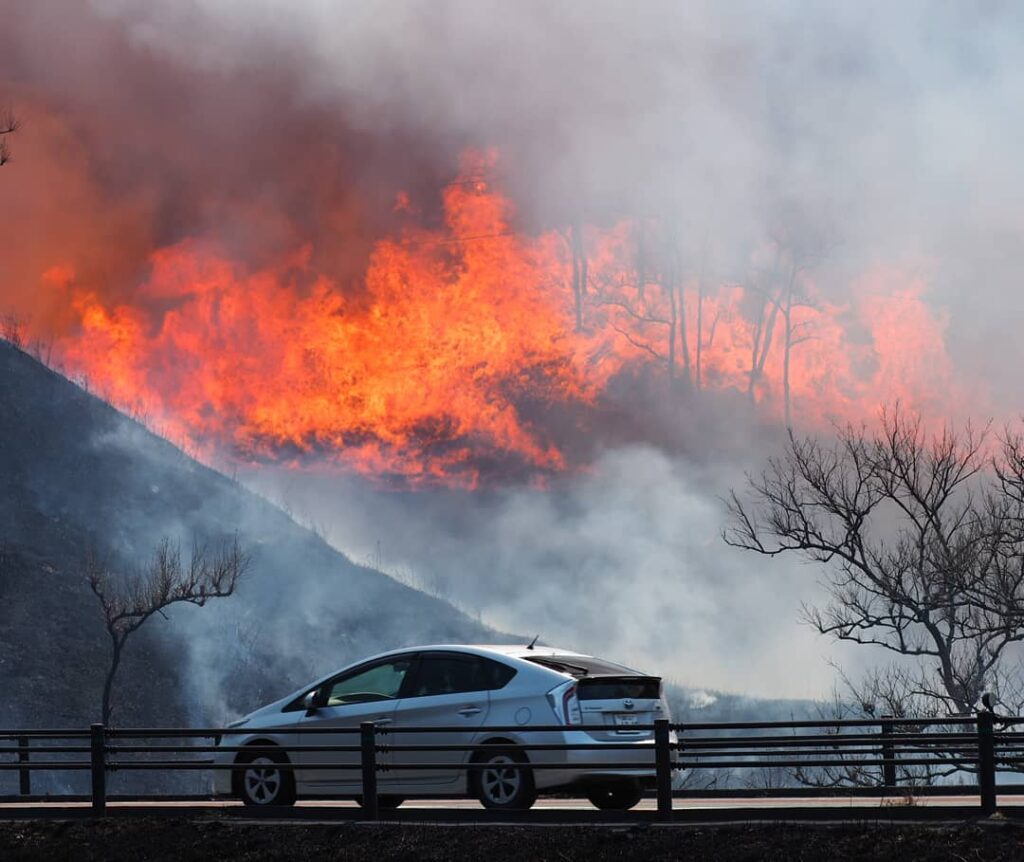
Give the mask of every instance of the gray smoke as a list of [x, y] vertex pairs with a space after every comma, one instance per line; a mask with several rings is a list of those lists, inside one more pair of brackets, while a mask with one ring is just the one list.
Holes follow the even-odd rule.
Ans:
[[374, 490], [365, 480], [261, 469], [246, 478], [311, 524], [348, 556], [452, 602], [499, 630], [541, 635], [545, 643], [611, 656], [688, 686], [711, 685], [768, 696], [817, 697], [828, 692], [833, 675], [828, 658], [854, 672], [862, 659], [855, 652], [832, 647], [796, 621], [799, 601], [820, 599], [814, 569], [788, 561], [768, 562], [724, 547], [719, 536], [724, 510], [715, 492], [743, 478], [737, 466], [725, 463], [699, 467], [644, 446], [607, 452], [587, 475], [567, 478], [544, 490], [522, 488], [472, 494], [434, 491], [405, 494]]
[[[111, 222], [87, 247], [120, 238], [141, 250], [186, 236], [213, 236], [255, 259], [264, 246], [286, 247], [313, 231], [319, 255], [340, 272], [359, 273], [367, 236], [339, 231], [335, 191], [358, 187], [362, 205], [381, 221], [396, 188], [421, 182], [436, 193], [465, 146], [499, 147], [501, 182], [510, 190], [524, 228], [558, 226], [577, 214], [596, 224], [636, 216], [675, 220], [691, 271], [704, 254], [713, 279], [739, 278], [757, 246], [780, 230], [827, 234], [831, 250], [813, 274], [819, 289], [841, 304], [854, 278], [880, 263], [925, 278], [930, 305], [949, 314], [947, 349], [959, 374], [1003, 416], [1021, 410], [1017, 370], [1023, 358], [1016, 330], [1024, 305], [1016, 283], [1024, 176], [1021, 162], [1024, 8], [1012, 2], [819, 4], [808, 2], [500, 2], [493, 0], [290, 2], [283, 0], [96, 0], [78, 37], [62, 33], [48, 2], [10, 12], [9, 44], [0, 36], [0, 80], [13, 80], [19, 93], [45, 94], [49, 111], [72, 111], [104, 200], [132, 201], [140, 217]], [[693, 683], [799, 695], [822, 693], [831, 677], [821, 641], [795, 623], [799, 601], [815, 599], [815, 571], [737, 555], [722, 547], [720, 494], [775, 444], [737, 434], [748, 452], [724, 462], [701, 455], [717, 441], [690, 440], [685, 457], [641, 446], [608, 450], [587, 473], [557, 479], [549, 490], [505, 489], [484, 494], [379, 492], [361, 480], [319, 473], [253, 472], [246, 479], [317, 524], [337, 547], [447, 597], [503, 629], [540, 632], [547, 641], [605, 652]], [[136, 281], [131, 264], [98, 271], [130, 293]], [[281, 222], [251, 218], [249, 200], [285, 214]], [[184, 178], [203, 192], [201, 207], [177, 199]], [[89, 213], [92, 191], [75, 199]], [[336, 140], [345, 156], [328, 160]]]

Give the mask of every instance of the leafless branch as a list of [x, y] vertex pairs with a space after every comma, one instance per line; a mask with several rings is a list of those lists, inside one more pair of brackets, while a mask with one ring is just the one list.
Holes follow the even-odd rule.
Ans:
[[9, 135], [15, 133], [19, 127], [19, 123], [12, 110], [7, 109], [0, 113], [0, 166], [9, 162], [11, 158], [8, 140]]

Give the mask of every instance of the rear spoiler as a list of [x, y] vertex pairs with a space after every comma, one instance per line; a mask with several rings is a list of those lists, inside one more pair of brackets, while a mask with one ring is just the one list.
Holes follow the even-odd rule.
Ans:
[[639, 682], [650, 683], [656, 683], [660, 685], [663, 682], [661, 677], [637, 674], [614, 674], [596, 675], [587, 675], [577, 679], [577, 685], [582, 685], [593, 682], [601, 683], [618, 682], [624, 682], [635, 683]]

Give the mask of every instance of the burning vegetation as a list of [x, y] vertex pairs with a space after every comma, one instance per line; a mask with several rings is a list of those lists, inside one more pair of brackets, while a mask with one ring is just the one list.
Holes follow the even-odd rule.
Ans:
[[[400, 484], [475, 487], [497, 478], [540, 483], [557, 472], [586, 469], [601, 450], [640, 440], [669, 450], [707, 447], [715, 423], [816, 429], [869, 416], [894, 399], [927, 417], [993, 413], [975, 381], [1007, 364], [981, 359], [967, 372], [947, 356], [948, 272], [988, 272], [952, 227], [999, 217], [997, 206], [978, 214], [951, 194], [962, 187], [941, 173], [956, 160], [921, 160], [915, 141], [953, 137], [918, 127], [917, 91], [890, 86], [907, 65], [821, 65], [819, 56], [871, 55], [876, 32], [839, 31], [784, 14], [747, 25], [709, 10], [696, 20], [666, 2], [648, 16], [538, 6], [513, 14], [502, 4], [424, 4], [323, 27], [312, 10], [282, 27], [235, 27], [246, 15], [210, 8], [178, 18], [174, 4], [95, 4], [72, 10], [11, 3], [0, 38], [0, 85], [19, 116], [17, 164], [4, 172], [2, 195], [13, 229], [0, 233], [5, 292], [0, 312], [14, 311], [63, 368], [188, 448], [212, 458], [330, 465]], [[883, 137], [871, 137], [879, 119], [859, 102], [801, 135], [802, 110], [835, 103], [854, 86], [871, 87], [888, 110]], [[782, 56], [763, 52], [764, 24], [789, 46]], [[896, 30], [921, 52], [914, 21]], [[329, 31], [342, 42], [327, 50], [314, 38]]]
[[572, 434], [613, 409], [610, 387], [661, 392], [675, 409], [673, 421], [683, 428], [700, 392], [730, 393], [767, 417], [806, 428], [871, 415], [880, 399], [895, 396], [924, 411], [948, 404], [955, 383], [943, 346], [944, 319], [925, 304], [923, 281], [881, 268], [863, 274], [840, 305], [824, 297], [814, 282], [814, 263], [825, 252], [775, 238], [756, 251], [743, 283], [716, 280], [680, 257], [678, 230], [660, 220], [625, 220], [600, 228], [580, 224], [531, 234], [515, 230], [515, 205], [490, 180], [497, 167], [495, 154], [468, 153], [457, 178], [443, 188], [440, 224], [422, 227], [407, 194], [397, 200], [405, 226], [376, 242], [358, 288], [340, 285], [313, 264], [309, 245], [266, 267], [248, 267], [214, 244], [190, 238], [154, 251], [131, 302], [111, 300], [97, 287], [78, 283], [72, 262], [55, 260], [42, 280], [74, 314], [74, 323], [58, 341], [57, 351], [69, 370], [82, 375], [106, 398], [202, 451], [228, 450], [242, 459], [297, 461], [312, 455], [367, 474], [473, 487], [495, 471], [535, 476], [582, 465]]

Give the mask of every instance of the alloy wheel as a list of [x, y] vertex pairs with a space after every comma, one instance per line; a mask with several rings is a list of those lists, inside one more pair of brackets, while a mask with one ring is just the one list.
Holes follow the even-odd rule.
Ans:
[[244, 773], [243, 780], [245, 793], [254, 803], [262, 805], [274, 803], [280, 792], [283, 780], [281, 772], [275, 761], [267, 757], [257, 757], [249, 763]]
[[514, 764], [513, 759], [506, 755], [498, 755], [487, 761], [489, 767], [482, 770], [480, 782], [483, 793], [495, 804], [502, 805], [509, 803], [519, 791], [522, 781], [521, 769], [511, 768], [503, 764]]

